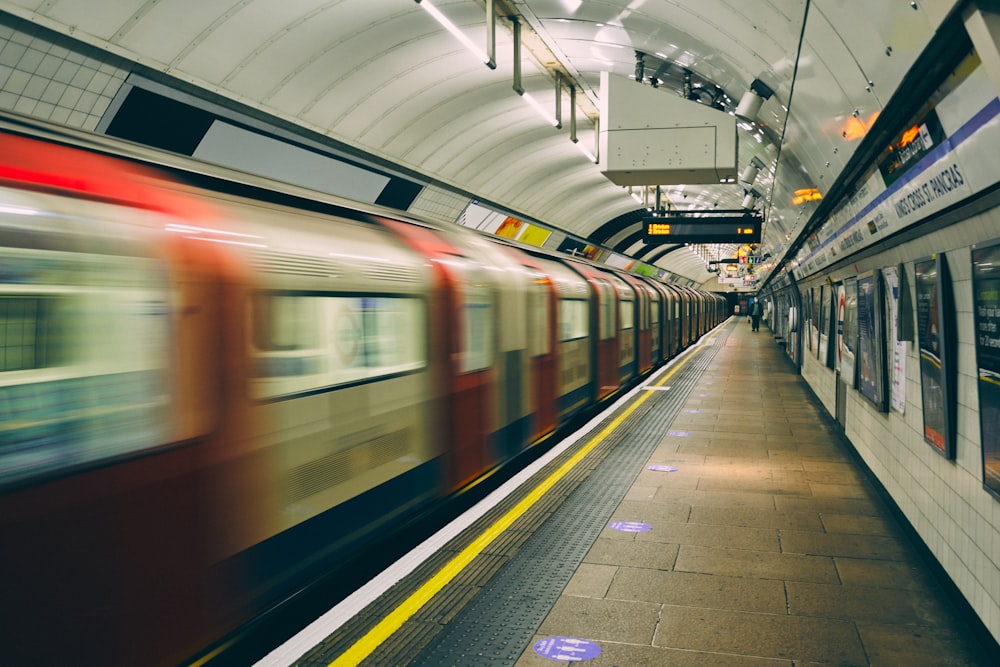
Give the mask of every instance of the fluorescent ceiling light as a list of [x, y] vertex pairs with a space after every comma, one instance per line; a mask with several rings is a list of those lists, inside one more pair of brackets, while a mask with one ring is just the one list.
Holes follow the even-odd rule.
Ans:
[[460, 42], [482, 62], [494, 70], [497, 64], [462, 31], [436, 8], [429, 0], [414, 0], [426, 11], [433, 17]]
[[574, 145], [593, 163], [597, 163], [597, 159], [593, 152], [588, 149], [584, 144], [578, 141], [573, 141]]
[[549, 123], [555, 127], [559, 127], [560, 123], [555, 117], [544, 108], [542, 104], [527, 92], [521, 93], [521, 97], [531, 106]]

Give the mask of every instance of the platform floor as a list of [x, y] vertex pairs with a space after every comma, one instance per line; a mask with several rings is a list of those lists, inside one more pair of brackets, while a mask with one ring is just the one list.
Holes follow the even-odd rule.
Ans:
[[[852, 455], [848, 446], [767, 329], [752, 333], [744, 318], [724, 324], [673, 377], [663, 379], [643, 409], [608, 424], [636, 441], [634, 446], [610, 437], [471, 562], [472, 575], [449, 584], [405, 618], [398, 630], [360, 663], [366, 665], [509, 665], [539, 667], [575, 660], [596, 667], [690, 666], [765, 667], [817, 665], [974, 666], [991, 664], [977, 645], [902, 529]], [[479, 539], [472, 531], [407, 580], [298, 663], [328, 665], [407, 598], [426, 579]], [[488, 525], [527, 496], [522, 495], [483, 520]], [[613, 457], [632, 447], [632, 463]]]
[[[793, 665], [987, 665], [910, 543], [848, 451], [849, 447], [812, 397], [769, 331], [751, 332], [745, 321], [734, 327], [669, 430], [649, 461], [678, 467], [673, 473], [641, 472], [613, 518], [654, 522], [653, 531], [631, 535], [605, 530], [540, 628], [537, 637], [566, 635], [598, 639], [611, 665]], [[516, 664], [524, 667], [552, 664], [529, 651]]]

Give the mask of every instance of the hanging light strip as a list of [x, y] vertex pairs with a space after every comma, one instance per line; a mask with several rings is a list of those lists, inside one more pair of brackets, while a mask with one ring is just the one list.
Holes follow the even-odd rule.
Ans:
[[[487, 54], [479, 47], [453, 23], [437, 8], [428, 0], [414, 0], [419, 5], [441, 24], [450, 33], [482, 62], [492, 69], [497, 67], [493, 53]], [[487, 25], [488, 46], [492, 46], [493, 41], [490, 37], [491, 31], [495, 29], [495, 25]], [[492, 2], [488, 2], [488, 18], [493, 20]]]
[[588, 160], [594, 163], [598, 162], [597, 156], [582, 143], [578, 141], [573, 143]]
[[545, 107], [528, 92], [522, 92], [521, 97], [533, 108], [537, 111], [539, 115], [543, 118], [550, 124], [557, 128], [561, 127], [559, 120], [546, 110]]
[[[577, 111], [576, 100], [576, 88], [572, 83], [569, 87], [570, 105], [570, 141], [592, 162], [597, 163], [598, 159], [585, 145], [579, 142], [577, 135], [577, 128], [576, 115]], [[597, 132], [597, 127], [595, 123], [595, 137]]]
[[537, 100], [523, 89], [521, 75], [521, 36], [520, 32], [521, 28], [519, 20], [512, 18], [513, 43], [513, 57], [514, 61], [513, 72], [513, 90], [543, 117], [547, 122], [557, 128], [561, 127], [561, 121], [551, 113]]

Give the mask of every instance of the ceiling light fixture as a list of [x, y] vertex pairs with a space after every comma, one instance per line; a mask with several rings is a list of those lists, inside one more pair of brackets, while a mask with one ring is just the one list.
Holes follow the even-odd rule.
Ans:
[[550, 114], [539, 101], [534, 98], [530, 93], [522, 90], [519, 94], [529, 105], [537, 111], [539, 115], [556, 128], [560, 128], [561, 124], [558, 119]]
[[751, 84], [749, 90], [744, 93], [735, 111], [735, 115], [739, 118], [750, 121], [754, 121], [764, 101], [768, 99], [772, 96], [774, 91], [759, 79], [755, 79]]
[[757, 156], [753, 156], [738, 180], [749, 185], [752, 185], [758, 174], [760, 169], [764, 166], [763, 162]]
[[761, 197], [761, 193], [754, 189], [750, 189], [746, 194], [742, 203], [742, 208], [747, 209], [753, 209], [756, 204]]
[[[570, 140], [587, 158], [590, 162], [597, 163], [598, 159], [597, 155], [579, 142], [577, 134], [576, 113], [576, 88], [572, 83], [569, 87], [570, 105]], [[598, 129], [597, 120], [595, 120], [595, 138], [594, 145], [596, 150], [597, 143]]]
[[[521, 70], [521, 27], [520, 22], [516, 17], [512, 17], [513, 45], [513, 90], [520, 96], [550, 124], [557, 128], [561, 128], [560, 119], [548, 112], [541, 103], [524, 90], [522, 83]], [[557, 89], [561, 83], [557, 78]]]
[[481, 61], [491, 69], [496, 69], [496, 65], [494, 48], [495, 20], [493, 4], [492, 0], [487, 2], [487, 34], [488, 52], [483, 51], [436, 7], [428, 0], [414, 0], [419, 5]]

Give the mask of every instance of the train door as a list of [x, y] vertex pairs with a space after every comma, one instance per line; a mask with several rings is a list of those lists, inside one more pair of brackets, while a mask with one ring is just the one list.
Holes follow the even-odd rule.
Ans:
[[617, 297], [618, 305], [617, 316], [618, 359], [617, 363], [619, 372], [620, 382], [624, 384], [637, 374], [638, 343], [639, 333], [639, 319], [641, 307], [639, 296], [628, 280], [618, 275], [609, 273], [608, 278], [613, 284]]
[[660, 288], [660, 283], [649, 278], [640, 277], [643, 285], [649, 294], [649, 328], [650, 334], [649, 339], [650, 361], [653, 366], [657, 365], [665, 359], [665, 325], [664, 309], [666, 302], [666, 291]]
[[666, 357], [671, 358], [681, 351], [681, 302], [680, 293], [671, 285], [663, 284], [663, 289], [668, 295], [665, 314], [665, 323]]
[[617, 293], [608, 273], [603, 270], [586, 263], [574, 260], [567, 263], [587, 279], [591, 287], [591, 298], [590, 335], [592, 343], [592, 368], [594, 372], [594, 400], [600, 400], [608, 396], [618, 388], [619, 382], [618, 316]]
[[496, 357], [494, 365], [496, 391], [493, 397], [495, 401], [496, 431], [492, 439], [499, 458], [495, 463], [515, 455], [531, 443], [535, 408], [532, 396], [533, 390], [531, 352], [529, 348], [534, 344], [544, 345], [546, 341], [531, 341], [529, 334], [529, 313], [534, 304], [533, 299], [538, 296], [533, 290], [534, 282], [539, 276], [538, 271], [525, 265], [525, 256], [515, 252], [509, 247], [460, 227], [449, 238], [454, 237], [456, 244], [461, 243], [480, 266], [489, 267], [482, 275], [481, 282], [490, 283], [497, 298], [495, 315], [490, 321], [494, 331]]
[[556, 312], [556, 364], [555, 373], [557, 413], [560, 422], [565, 421], [577, 410], [589, 404], [596, 392], [594, 388], [596, 377], [594, 350], [595, 345], [591, 322], [592, 301], [590, 284], [586, 278], [569, 266], [569, 261], [556, 261], [546, 263], [546, 270], [553, 283], [557, 297]]
[[698, 309], [698, 336], [699, 338], [707, 332], [709, 328], [708, 323], [708, 301], [704, 293], [692, 289]]
[[636, 310], [635, 314], [636, 326], [636, 366], [638, 374], [644, 373], [651, 369], [653, 363], [651, 319], [651, 302], [659, 297], [650, 286], [640, 277], [629, 274], [621, 274], [622, 278], [630, 284], [636, 295]]
[[480, 267], [459, 251], [451, 241], [429, 228], [380, 217], [381, 222], [427, 258], [434, 268], [436, 280], [429, 296], [430, 329], [434, 334], [430, 342], [429, 358], [437, 394], [436, 412], [442, 416], [445, 446], [448, 451], [446, 488], [456, 489], [474, 480], [497, 459], [491, 436], [496, 432], [494, 352], [495, 308], [491, 284]]
[[688, 347], [692, 341], [692, 314], [691, 295], [687, 290], [679, 286], [675, 285], [673, 287], [679, 296], [680, 316], [679, 339], [679, 351]]
[[649, 282], [649, 286], [652, 291], [650, 302], [650, 329], [651, 333], [650, 340], [651, 361], [654, 366], [662, 362], [665, 357], [664, 332], [664, 321], [663, 316], [665, 300], [666, 300], [665, 294], [655, 285]]
[[528, 295], [528, 346], [530, 385], [531, 391], [529, 401], [534, 410], [533, 426], [530, 432], [530, 442], [536, 441], [555, 430], [558, 423], [557, 400], [557, 347], [556, 343], [558, 292], [550, 273], [561, 266], [548, 260], [525, 254], [521, 258], [531, 277]]

